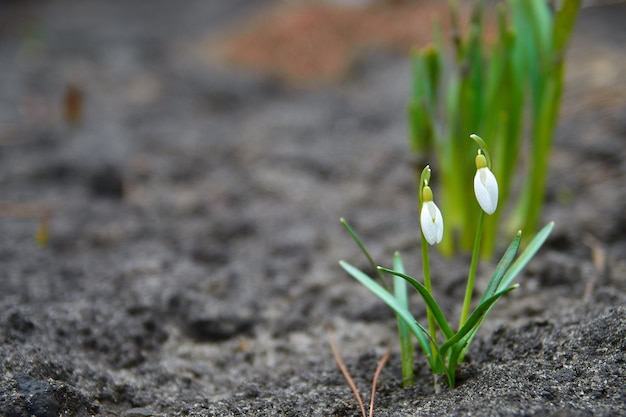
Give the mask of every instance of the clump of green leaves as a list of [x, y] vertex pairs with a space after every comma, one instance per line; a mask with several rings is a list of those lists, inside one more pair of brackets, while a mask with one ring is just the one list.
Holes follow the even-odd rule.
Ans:
[[[479, 131], [488, 138], [495, 162], [492, 169], [500, 184], [500, 197], [504, 206], [510, 198], [512, 206], [508, 219], [502, 223], [499, 213], [486, 219], [482, 253], [488, 257], [493, 253], [499, 224], [509, 233], [522, 228], [532, 234], [537, 230], [543, 201], [553, 135], [557, 121], [563, 88], [565, 50], [582, 0], [562, 0], [558, 9], [554, 5], [558, 2], [519, 0], [510, 0], [498, 6], [495, 39], [487, 41], [482, 0], [476, 0], [467, 30], [463, 34], [456, 2], [451, 2], [452, 47], [443, 41], [440, 28], [436, 27], [434, 44], [413, 52], [413, 94], [408, 107], [411, 150], [417, 154], [434, 152], [441, 175], [441, 184], [447, 191], [440, 203], [445, 212], [448, 226], [440, 250], [449, 256], [458, 248], [469, 252], [473, 246], [473, 230], [477, 227], [478, 207], [464, 207], [462, 203], [472, 196], [461, 180], [473, 171], [472, 163], [466, 157], [472, 145], [465, 140], [471, 133]], [[511, 198], [514, 176], [520, 173], [520, 156], [527, 145], [526, 169], [521, 179], [522, 186], [515, 201]]]
[[[456, 330], [447, 318], [432, 295], [429, 255], [429, 246], [445, 242], [443, 215], [434, 201], [433, 191], [430, 186], [431, 170], [427, 165], [421, 173], [419, 189], [423, 283], [406, 274], [400, 254], [395, 254], [392, 269], [381, 267], [376, 264], [360, 238], [345, 220], [341, 219], [343, 225], [360, 248], [377, 274], [378, 282], [359, 269], [344, 261], [340, 261], [341, 267], [389, 306], [396, 314], [402, 361], [403, 385], [412, 385], [414, 379], [413, 368], [413, 334], [425, 356], [434, 376], [435, 392], [440, 390], [438, 376], [444, 374], [450, 388], [455, 386], [456, 366], [461, 362], [485, 317], [502, 296], [517, 288], [512, 282], [533, 257], [548, 237], [554, 225], [550, 223], [541, 230], [518, 257], [522, 232], [518, 231], [503, 255], [477, 305], [471, 310], [474, 285], [484, 226], [484, 217], [495, 214], [498, 204], [498, 183], [491, 169], [492, 164], [486, 143], [477, 135], [470, 136], [479, 147], [475, 160], [474, 191], [479, 209], [472, 256], [461, 313]], [[426, 306], [427, 326], [422, 326], [410, 312], [407, 291], [408, 285], [412, 286], [420, 295]], [[389, 288], [385, 274], [393, 276], [393, 287]], [[463, 207], [471, 205], [466, 203]]]

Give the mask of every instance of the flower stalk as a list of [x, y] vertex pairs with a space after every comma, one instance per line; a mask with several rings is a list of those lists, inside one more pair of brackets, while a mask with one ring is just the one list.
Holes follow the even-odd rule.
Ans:
[[[431, 173], [431, 168], [427, 165], [422, 172], [420, 179], [422, 187], [419, 193], [419, 203], [421, 207], [420, 223], [422, 232], [421, 235], [421, 247], [424, 285], [428, 293], [432, 295], [432, 289], [429, 256], [429, 245], [440, 243], [443, 235], [443, 218], [439, 209], [433, 201], [433, 194], [428, 182], [430, 181]], [[432, 310], [427, 306], [426, 310], [430, 343], [433, 355], [437, 354], [436, 350], [437, 342], [437, 331], [435, 319]], [[434, 383], [435, 391], [439, 393], [440, 389], [436, 373], [434, 374]], [[436, 360], [436, 357], [432, 359]]]
[[462, 310], [459, 322], [459, 329], [464, 325], [469, 315], [470, 308], [479, 256], [481, 247], [481, 243], [485, 213], [490, 215], [494, 213], [498, 204], [498, 184], [496, 179], [491, 170], [491, 158], [486, 144], [482, 138], [475, 134], [469, 136], [480, 147], [475, 158], [476, 172], [474, 179], [474, 189], [476, 198], [481, 208], [479, 213], [472, 255]]

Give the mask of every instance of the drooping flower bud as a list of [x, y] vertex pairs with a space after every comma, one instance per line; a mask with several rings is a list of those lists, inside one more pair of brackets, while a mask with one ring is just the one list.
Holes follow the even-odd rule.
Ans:
[[437, 244], [441, 242], [443, 235], [443, 220], [441, 212], [437, 206], [433, 201], [433, 194], [431, 189], [428, 185], [424, 185], [422, 192], [422, 205], [420, 217], [420, 221], [422, 232], [427, 242], [431, 245]]
[[493, 214], [497, 208], [498, 200], [498, 186], [496, 178], [487, 165], [487, 162], [485, 156], [479, 152], [475, 160], [477, 170], [474, 179], [474, 191], [479, 204], [485, 213], [489, 214]]

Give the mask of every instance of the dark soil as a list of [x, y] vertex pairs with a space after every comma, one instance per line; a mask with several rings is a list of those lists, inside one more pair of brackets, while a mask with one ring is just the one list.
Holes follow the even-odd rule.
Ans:
[[[0, 1], [0, 362], [0, 415], [7, 416], [359, 416], [358, 408], [333, 359], [327, 340], [327, 327], [332, 324], [336, 341], [361, 391], [367, 394], [377, 361], [388, 348], [393, 352], [379, 382], [375, 415], [474, 416], [626, 416], [626, 54], [625, 3], [582, 9], [568, 60], [568, 83], [554, 149], [543, 221], [556, 220], [555, 233], [519, 280], [521, 288], [499, 302], [459, 370], [459, 386], [435, 396], [424, 358], [416, 360], [417, 383], [412, 389], [400, 387], [399, 355], [392, 312], [339, 268], [339, 258], [365, 267], [364, 259], [337, 220], [344, 215], [361, 234], [380, 263], [389, 264], [394, 249], [403, 251], [410, 271], [419, 271], [419, 234], [412, 161], [407, 153], [405, 109], [410, 87], [410, 70], [406, 55], [373, 48], [359, 54], [339, 80], [304, 89], [228, 63], [213, 51], [209, 38], [219, 45], [273, 2], [260, 0], [152, 1]], [[432, 255], [435, 293], [449, 315], [458, 314], [468, 262], [466, 254], [451, 260]], [[481, 265], [480, 287], [493, 265]], [[63, 97], [69, 93], [71, 103], [63, 117]], [[413, 301], [418, 316], [423, 316], [417, 295]]]

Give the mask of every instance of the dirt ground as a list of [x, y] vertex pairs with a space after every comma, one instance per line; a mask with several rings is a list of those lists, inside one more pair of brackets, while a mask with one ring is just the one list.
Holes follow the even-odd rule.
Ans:
[[[518, 281], [523, 285], [497, 305], [459, 371], [459, 387], [435, 395], [424, 358], [416, 360], [417, 384], [402, 389], [394, 315], [337, 266], [340, 258], [364, 267], [365, 260], [337, 221], [343, 215], [358, 230], [379, 262], [389, 264], [394, 250], [403, 251], [409, 272], [419, 272], [419, 232], [412, 161], [407, 152], [406, 113], [411, 71], [406, 55], [384, 45], [357, 46], [350, 62], [318, 84], [298, 85], [227, 59], [220, 51], [278, 2], [258, 0], [117, 1], [93, 0], [23, 1], [0, 1], [0, 416], [360, 416], [358, 408], [334, 361], [326, 338], [331, 324], [340, 350], [366, 400], [377, 361], [388, 348], [392, 354], [379, 382], [375, 416], [626, 416], [626, 53], [625, 2], [582, 9], [568, 58], [567, 88], [555, 143], [543, 219], [557, 222], [552, 236]], [[452, 260], [433, 255], [432, 266], [435, 294], [450, 315], [458, 314], [469, 257], [462, 255]], [[74, 104], [75, 114], [64, 115], [62, 103], [70, 85]], [[486, 263], [479, 269], [481, 286], [494, 265]], [[423, 318], [418, 297], [414, 297], [415, 314]]]

